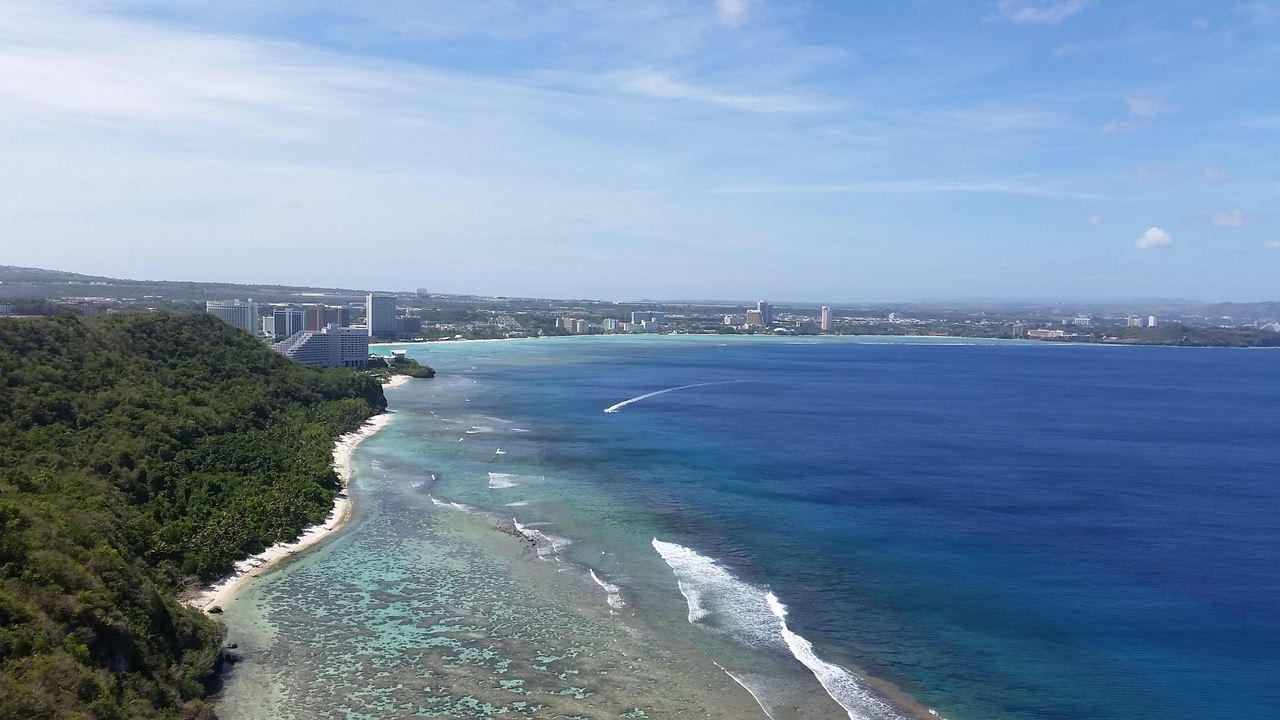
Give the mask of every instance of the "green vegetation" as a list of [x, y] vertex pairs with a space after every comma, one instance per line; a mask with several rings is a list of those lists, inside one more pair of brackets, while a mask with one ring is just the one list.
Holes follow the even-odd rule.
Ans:
[[1179, 345], [1197, 347], [1271, 347], [1280, 346], [1280, 333], [1264, 329], [1238, 328], [1213, 328], [1192, 326], [1179, 323], [1172, 323], [1154, 328], [1107, 328], [1091, 332], [1088, 340], [1117, 343], [1159, 345]]
[[368, 373], [384, 382], [394, 375], [405, 375], [415, 378], [430, 378], [435, 376], [435, 370], [429, 366], [423, 365], [414, 359], [402, 356], [395, 356], [389, 359], [374, 355], [369, 358]]
[[330, 510], [339, 480], [330, 467], [332, 437], [354, 429], [386, 405], [376, 379], [343, 369], [314, 370], [283, 358], [243, 332], [203, 315], [131, 314], [83, 320], [65, 313], [54, 318], [0, 319], [0, 720], [47, 718], [213, 718], [213, 712], [201, 699], [221, 648], [221, 625], [176, 601], [177, 592], [191, 583], [225, 574], [239, 558], [296, 535], [302, 527], [322, 520]]

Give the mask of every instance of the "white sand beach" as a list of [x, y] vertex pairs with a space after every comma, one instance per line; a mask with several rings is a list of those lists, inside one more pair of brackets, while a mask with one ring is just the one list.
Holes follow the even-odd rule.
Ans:
[[[279, 562], [321, 541], [344, 526], [351, 516], [352, 504], [345, 491], [351, 476], [351, 455], [360, 443], [387, 425], [393, 417], [392, 413], [385, 412], [371, 418], [357, 431], [339, 437], [335, 442], [333, 453], [333, 467], [341, 479], [343, 489], [335, 500], [334, 508], [324, 522], [307, 528], [292, 542], [275, 544], [263, 551], [237, 562], [231, 573], [184, 599], [186, 605], [206, 611], [227, 602], [252, 579], [262, 574]], [[409, 376], [395, 376], [385, 387], [393, 387], [409, 380]]]

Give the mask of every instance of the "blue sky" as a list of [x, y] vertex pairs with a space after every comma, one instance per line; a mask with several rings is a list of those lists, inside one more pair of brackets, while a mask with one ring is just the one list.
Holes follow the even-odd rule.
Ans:
[[550, 297], [633, 298], [756, 298], [827, 302], [983, 298], [1091, 300], [1166, 297], [1248, 301], [1280, 298], [1280, 0], [1239, 2], [1036, 0], [856, 2], [852, 0], [377, 0], [351, 1], [0, 0], [0, 263], [140, 278], [286, 283]]

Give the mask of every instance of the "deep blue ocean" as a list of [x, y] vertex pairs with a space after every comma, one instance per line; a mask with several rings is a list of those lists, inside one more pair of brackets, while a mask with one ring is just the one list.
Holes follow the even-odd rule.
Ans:
[[440, 377], [387, 392], [400, 418], [361, 449], [404, 483], [427, 476], [434, 501], [513, 516], [523, 531], [572, 542], [553, 550], [613, 588], [627, 610], [653, 626], [706, 639], [706, 653], [768, 707], [786, 705], [786, 682], [771, 680], [770, 662], [788, 662], [843, 705], [852, 717], [900, 717], [876, 699], [899, 690], [950, 720], [1280, 718], [1280, 353], [1272, 351], [945, 341], [937, 339], [784, 339], [640, 337], [407, 345], [411, 355], [438, 368]]

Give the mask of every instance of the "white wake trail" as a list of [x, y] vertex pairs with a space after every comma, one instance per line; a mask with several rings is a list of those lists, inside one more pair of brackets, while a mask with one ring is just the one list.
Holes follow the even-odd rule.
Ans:
[[727, 381], [706, 382], [674, 387], [656, 391], [641, 395], [621, 402], [609, 407], [604, 410], [605, 413], [614, 413], [627, 405], [659, 395], [679, 390], [707, 386], [738, 383], [746, 381], [744, 380], [731, 380]]

